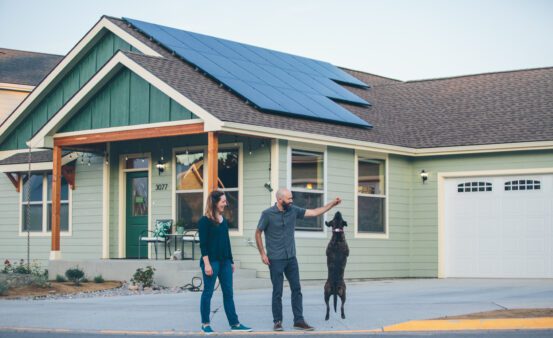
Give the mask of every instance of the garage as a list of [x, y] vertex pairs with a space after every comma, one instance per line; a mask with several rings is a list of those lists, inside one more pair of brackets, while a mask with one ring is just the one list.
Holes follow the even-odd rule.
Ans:
[[553, 278], [553, 174], [538, 175], [497, 176], [477, 177], [451, 178], [445, 179], [445, 222], [444, 231], [445, 277], [510, 278]]

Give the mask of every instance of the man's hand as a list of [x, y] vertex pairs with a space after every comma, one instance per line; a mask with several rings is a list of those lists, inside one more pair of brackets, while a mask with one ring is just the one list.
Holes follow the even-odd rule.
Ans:
[[342, 200], [341, 199], [340, 197], [336, 197], [332, 202], [332, 207], [334, 207], [340, 204]]
[[208, 276], [212, 276], [213, 272], [213, 270], [210, 264], [205, 264], [204, 269], [206, 275]]
[[262, 262], [267, 265], [270, 265], [270, 263], [269, 259], [266, 254], [262, 254], [261, 257]]
[[232, 264], [232, 271], [234, 274], [235, 270], [235, 264]]

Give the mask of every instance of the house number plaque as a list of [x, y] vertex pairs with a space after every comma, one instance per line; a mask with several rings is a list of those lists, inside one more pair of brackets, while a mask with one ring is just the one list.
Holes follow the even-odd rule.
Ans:
[[155, 190], [158, 191], [162, 191], [167, 190], [168, 186], [168, 184], [156, 184], [156, 186]]

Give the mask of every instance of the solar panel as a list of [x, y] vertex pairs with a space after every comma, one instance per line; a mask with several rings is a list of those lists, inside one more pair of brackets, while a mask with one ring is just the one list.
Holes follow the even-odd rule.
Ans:
[[328, 121], [364, 127], [373, 126], [338, 104], [332, 100], [363, 106], [370, 105], [367, 101], [343, 87], [340, 83], [368, 89], [368, 85], [329, 63], [249, 45], [136, 20], [124, 18], [130, 24], [182, 58], [200, 69], [236, 92], [261, 110], [320, 120]]

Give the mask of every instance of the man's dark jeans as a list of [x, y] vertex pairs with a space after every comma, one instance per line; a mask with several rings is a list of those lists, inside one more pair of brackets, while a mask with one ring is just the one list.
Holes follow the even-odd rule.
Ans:
[[304, 320], [303, 316], [302, 297], [298, 264], [297, 259], [294, 257], [289, 259], [271, 259], [269, 267], [271, 279], [273, 287], [272, 300], [272, 309], [274, 322], [283, 321], [282, 306], [283, 280], [283, 275], [285, 275], [289, 283], [291, 291], [291, 300], [294, 319], [294, 323], [296, 323]]
[[203, 260], [200, 261], [200, 265], [203, 273], [203, 284], [204, 288], [201, 297], [201, 306], [200, 304], [201, 319], [203, 324], [210, 323], [210, 306], [211, 300], [214, 290], [216, 279], [219, 278], [220, 285], [223, 295], [223, 300], [224, 308], [228, 321], [231, 326], [239, 324], [238, 317], [236, 313], [233, 297], [233, 280], [232, 263], [229, 259], [222, 261], [214, 261], [210, 262], [213, 272], [211, 276], [206, 276]]

